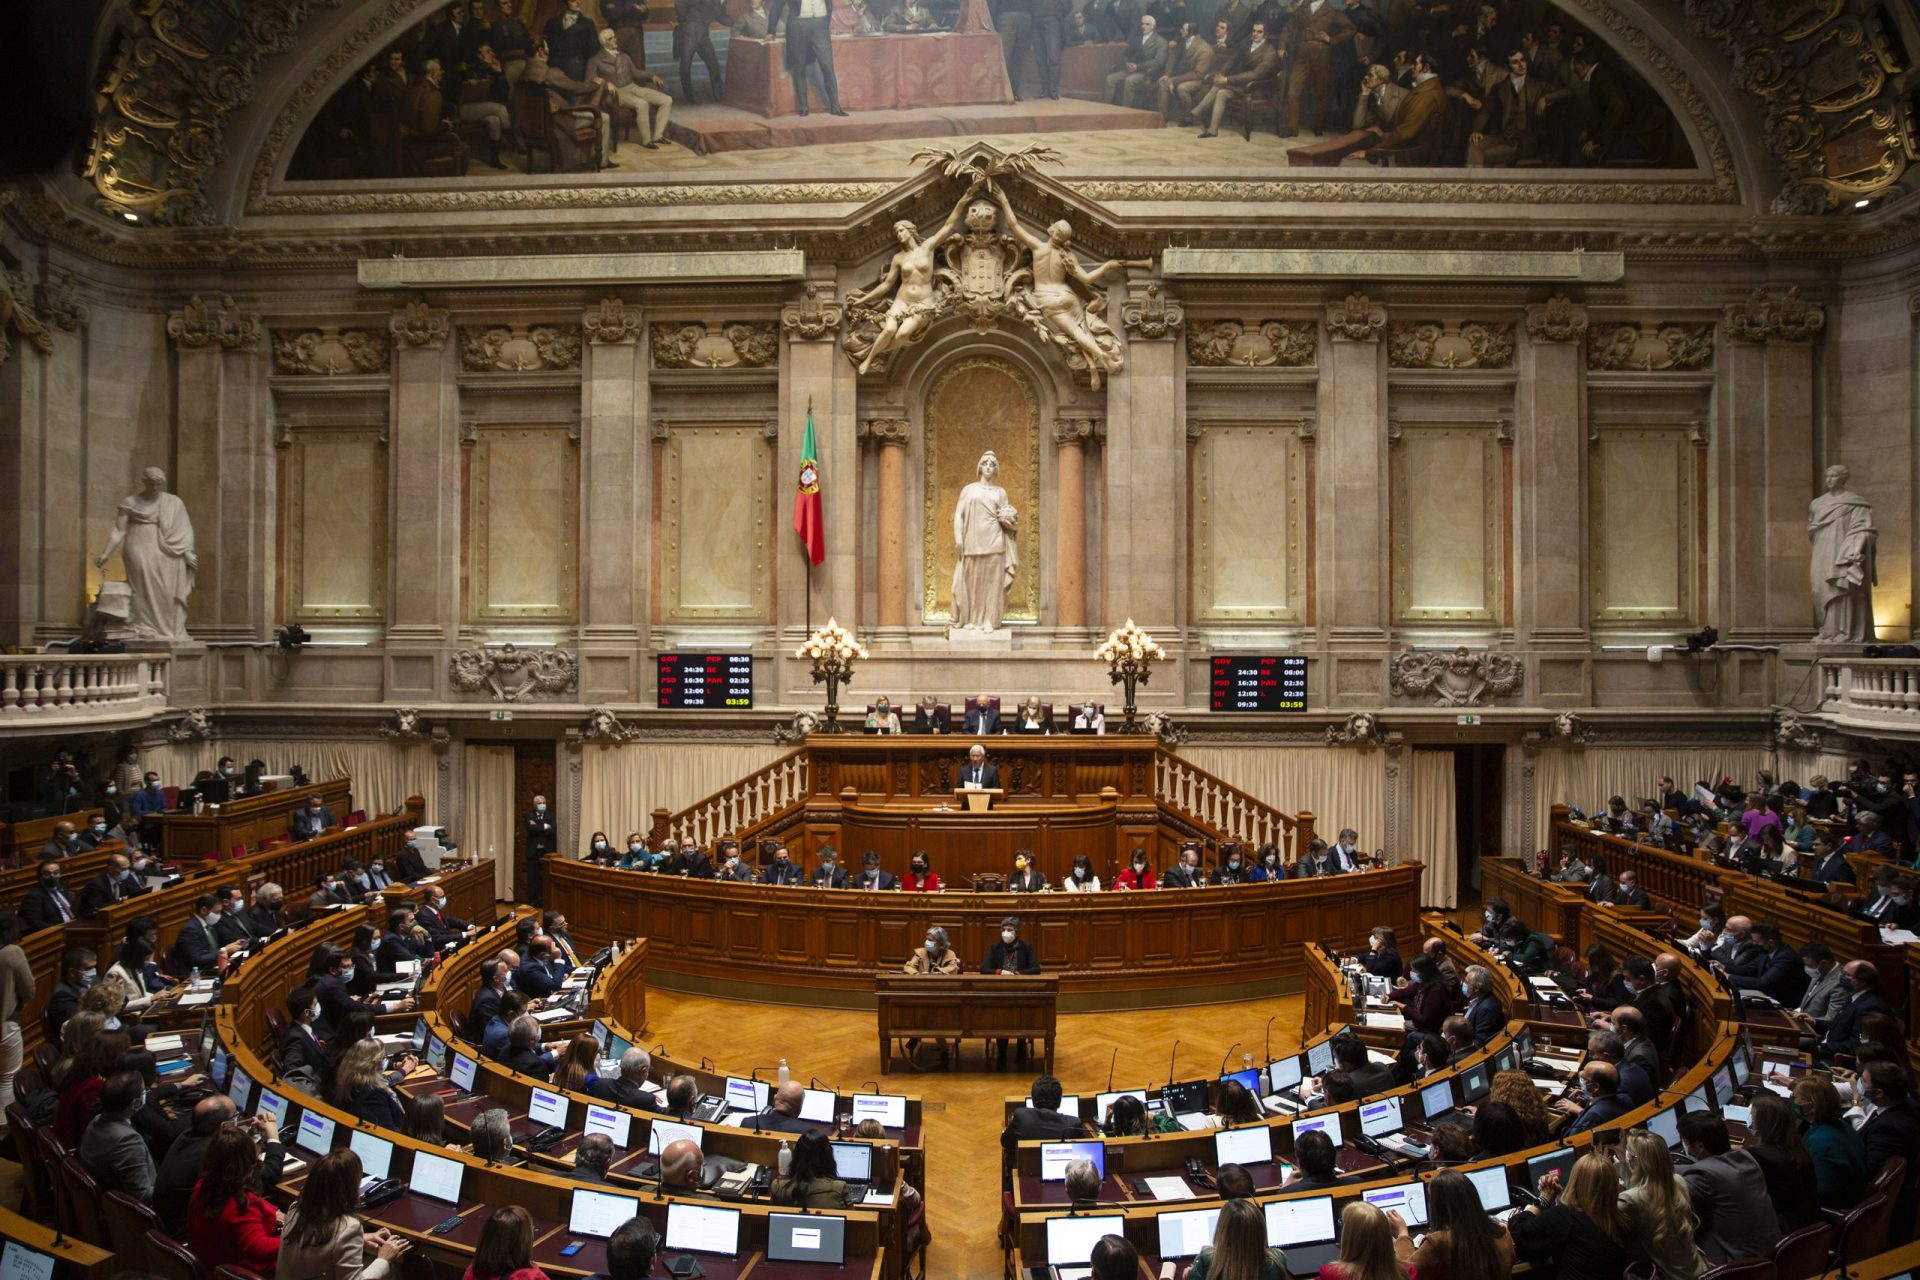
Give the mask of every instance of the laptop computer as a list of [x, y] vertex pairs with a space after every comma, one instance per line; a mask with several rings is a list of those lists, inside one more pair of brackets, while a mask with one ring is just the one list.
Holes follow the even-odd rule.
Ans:
[[1513, 1211], [1511, 1195], [1506, 1168], [1502, 1166], [1494, 1166], [1464, 1172], [1473, 1186], [1485, 1210], [1497, 1220], [1504, 1222]]
[[873, 1147], [865, 1142], [832, 1142], [831, 1147], [834, 1159], [836, 1177], [847, 1183], [847, 1194], [852, 1201], [863, 1198], [871, 1187]]
[[1157, 1219], [1160, 1257], [1165, 1261], [1196, 1257], [1200, 1250], [1212, 1244], [1221, 1210], [1216, 1208], [1161, 1213]]
[[772, 1213], [768, 1215], [766, 1257], [769, 1262], [791, 1262], [814, 1263], [838, 1267], [845, 1262], [845, 1217], [818, 1213], [799, 1214]]
[[1105, 1146], [1103, 1140], [1051, 1142], [1041, 1144], [1040, 1177], [1043, 1182], [1065, 1181], [1067, 1167], [1072, 1161], [1083, 1158], [1092, 1162], [1097, 1172], [1104, 1178]]
[[1091, 1274], [1091, 1252], [1096, 1243], [1106, 1234], [1124, 1234], [1124, 1216], [1119, 1213], [1054, 1217], [1046, 1220], [1047, 1261], [1055, 1270], [1060, 1280], [1086, 1280]]
[[1301, 1199], [1272, 1201], [1265, 1204], [1268, 1245], [1283, 1249], [1288, 1273], [1298, 1276], [1315, 1276], [1323, 1265], [1339, 1258], [1332, 1196], [1315, 1196]]
[[1234, 1164], [1247, 1165], [1267, 1163], [1273, 1161], [1272, 1129], [1263, 1123], [1219, 1130], [1214, 1133], [1216, 1165]]
[[1384, 1211], [1399, 1211], [1409, 1228], [1417, 1229], [1426, 1225], [1428, 1218], [1425, 1183], [1415, 1180], [1376, 1188], [1362, 1192], [1365, 1201]]

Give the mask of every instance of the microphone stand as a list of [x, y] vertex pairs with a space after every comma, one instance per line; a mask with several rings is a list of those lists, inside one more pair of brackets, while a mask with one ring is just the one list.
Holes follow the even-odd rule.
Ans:
[[1109, 1078], [1107, 1084], [1106, 1092], [1111, 1093], [1112, 1091], [1115, 1068], [1117, 1062], [1118, 1046], [1116, 1045], [1110, 1060], [1110, 1065]]

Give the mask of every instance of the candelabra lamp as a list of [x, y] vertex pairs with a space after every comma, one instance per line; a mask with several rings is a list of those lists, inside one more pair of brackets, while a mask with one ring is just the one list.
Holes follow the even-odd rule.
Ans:
[[867, 649], [859, 643], [852, 633], [830, 618], [828, 622], [811, 633], [795, 656], [810, 659], [813, 682], [826, 685], [825, 719], [822, 727], [825, 732], [840, 732], [838, 699], [841, 686], [851, 681], [855, 660], [865, 660], [869, 655]]
[[1114, 630], [1096, 650], [1096, 657], [1107, 663], [1111, 683], [1124, 686], [1124, 721], [1122, 732], [1137, 732], [1137, 686], [1149, 683], [1152, 663], [1166, 658], [1165, 652], [1148, 633], [1129, 618], [1123, 626]]

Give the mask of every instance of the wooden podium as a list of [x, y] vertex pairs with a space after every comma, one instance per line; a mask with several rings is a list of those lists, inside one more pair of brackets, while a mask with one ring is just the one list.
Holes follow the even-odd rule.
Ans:
[[944, 1041], [1043, 1040], [1044, 1071], [1051, 1074], [1053, 1067], [1059, 977], [1052, 975], [911, 974], [881, 973], [874, 976], [882, 1073], [890, 1072], [894, 1041], [911, 1038]]
[[956, 802], [968, 812], [987, 812], [997, 800], [1004, 798], [1005, 792], [1002, 788], [956, 787], [953, 792]]

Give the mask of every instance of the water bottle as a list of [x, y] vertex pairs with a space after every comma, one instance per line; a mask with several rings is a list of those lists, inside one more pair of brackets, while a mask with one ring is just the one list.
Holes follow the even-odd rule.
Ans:
[[1243, 1071], [1252, 1068], [1253, 1060], [1250, 1051], [1248, 1052], [1243, 1052], [1242, 1059], [1242, 1067]]
[[790, 1072], [787, 1060], [783, 1057], [778, 1064], [777, 1085], [783, 1087], [790, 1081]]
[[783, 1139], [780, 1144], [777, 1156], [777, 1174], [783, 1178], [789, 1175], [792, 1158], [792, 1153], [790, 1143]]
[[201, 988], [201, 970], [198, 966], [194, 966], [191, 971], [188, 991], [199, 991]]

